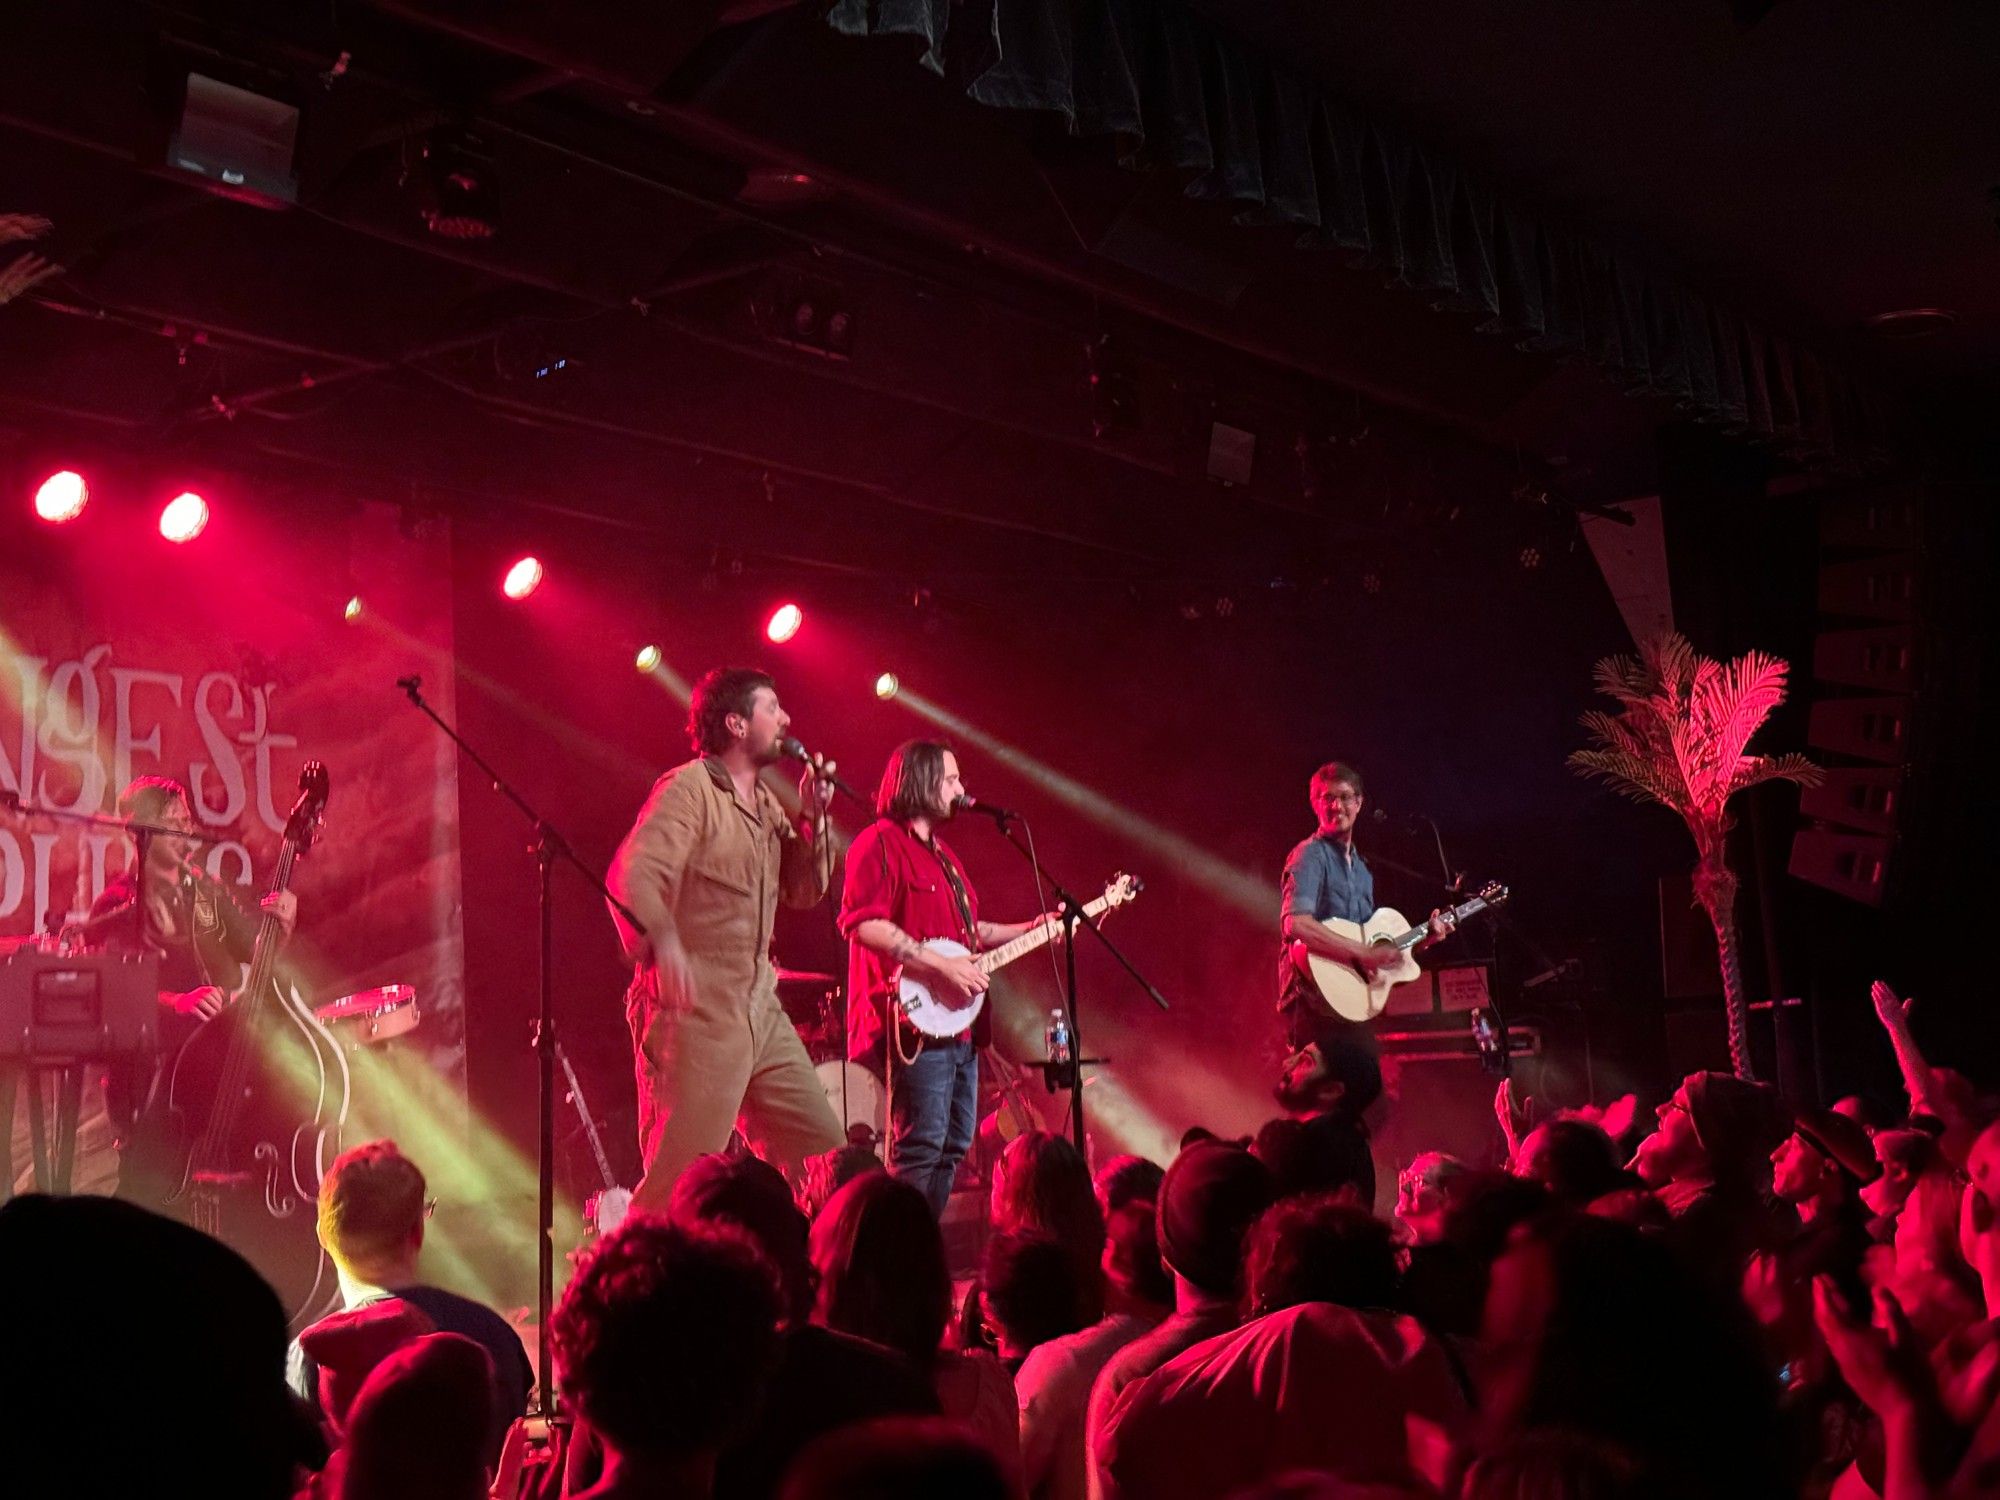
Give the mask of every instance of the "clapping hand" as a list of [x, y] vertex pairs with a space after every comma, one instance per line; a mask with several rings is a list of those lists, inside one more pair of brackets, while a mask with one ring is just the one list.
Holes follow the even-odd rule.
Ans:
[[1815, 1277], [1812, 1296], [1815, 1322], [1846, 1383], [1879, 1417], [1912, 1404], [1921, 1398], [1930, 1367], [1895, 1296], [1885, 1288], [1875, 1289], [1873, 1323], [1848, 1306], [1829, 1276]]

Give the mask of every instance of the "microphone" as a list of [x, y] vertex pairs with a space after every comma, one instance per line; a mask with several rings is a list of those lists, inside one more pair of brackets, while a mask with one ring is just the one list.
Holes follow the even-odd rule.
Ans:
[[[813, 756], [798, 738], [786, 735], [779, 741], [779, 749], [785, 756], [810, 766], [814, 765]], [[868, 802], [837, 776], [827, 776], [821, 771], [820, 776], [836, 789], [857, 801]]]
[[953, 805], [955, 811], [976, 813], [989, 818], [1003, 826], [1018, 819], [1019, 815], [1012, 811], [967, 795], [961, 795]]
[[414, 698], [421, 687], [421, 677], [417, 675], [411, 675], [396, 679], [396, 686], [400, 690]]

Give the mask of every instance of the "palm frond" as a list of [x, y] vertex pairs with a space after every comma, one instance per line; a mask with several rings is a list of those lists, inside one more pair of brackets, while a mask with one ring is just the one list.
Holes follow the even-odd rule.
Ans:
[[1733, 768], [1746, 749], [1749, 741], [1770, 715], [1784, 701], [1789, 667], [1782, 659], [1753, 650], [1720, 669], [1695, 699], [1695, 713], [1703, 723], [1705, 734], [1715, 743], [1720, 763]]
[[1771, 757], [1757, 756], [1745, 757], [1740, 760], [1731, 779], [1730, 793], [1775, 780], [1786, 780], [1808, 787], [1820, 785], [1824, 780], [1824, 769], [1802, 754], [1785, 754]]
[[1650, 667], [1639, 659], [1628, 655], [1617, 655], [1601, 659], [1594, 667], [1594, 679], [1597, 689], [1605, 695], [1628, 705], [1643, 702], [1657, 690], [1657, 681]]
[[1620, 793], [1638, 802], [1651, 802], [1680, 812], [1685, 804], [1685, 790], [1671, 776], [1663, 774], [1659, 762], [1649, 755], [1609, 749], [1573, 751], [1566, 762], [1579, 773], [1603, 780]]

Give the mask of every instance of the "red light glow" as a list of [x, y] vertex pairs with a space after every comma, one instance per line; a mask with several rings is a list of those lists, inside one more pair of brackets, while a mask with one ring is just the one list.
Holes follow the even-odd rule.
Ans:
[[39, 486], [34, 502], [37, 515], [43, 520], [52, 524], [62, 524], [77, 518], [86, 507], [89, 497], [88, 485], [79, 473], [65, 470], [52, 475]]
[[802, 608], [794, 603], [787, 602], [779, 606], [769, 617], [765, 632], [770, 642], [783, 644], [797, 635], [803, 624], [804, 616]]
[[176, 544], [184, 544], [197, 538], [207, 526], [210, 518], [209, 506], [202, 496], [192, 491], [186, 491], [178, 495], [165, 506], [159, 520], [160, 533], [167, 540]]
[[517, 601], [526, 599], [540, 586], [544, 577], [543, 565], [534, 556], [526, 556], [514, 563], [505, 574], [502, 584], [502, 592], [507, 598]]

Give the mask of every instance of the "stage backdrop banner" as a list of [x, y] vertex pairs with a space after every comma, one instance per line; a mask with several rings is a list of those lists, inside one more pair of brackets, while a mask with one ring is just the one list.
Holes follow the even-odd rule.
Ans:
[[[269, 882], [304, 762], [323, 761], [332, 787], [320, 839], [293, 872], [301, 919], [285, 957], [315, 1006], [390, 982], [415, 986], [423, 1019], [415, 1032], [358, 1070], [348, 1143], [422, 1109], [427, 1128], [464, 1137], [463, 958], [455, 759], [448, 741], [397, 690], [397, 678], [422, 672], [427, 696], [451, 718], [449, 535], [438, 522], [413, 528], [396, 508], [345, 505], [326, 516], [218, 515], [198, 541], [176, 549], [134, 517], [98, 516], [0, 552], [0, 784], [32, 807], [112, 814], [122, 788], [137, 775], [169, 775], [188, 786], [200, 832], [213, 840], [197, 859], [252, 911]], [[133, 855], [123, 836], [0, 809], [0, 945], [78, 916]]]

